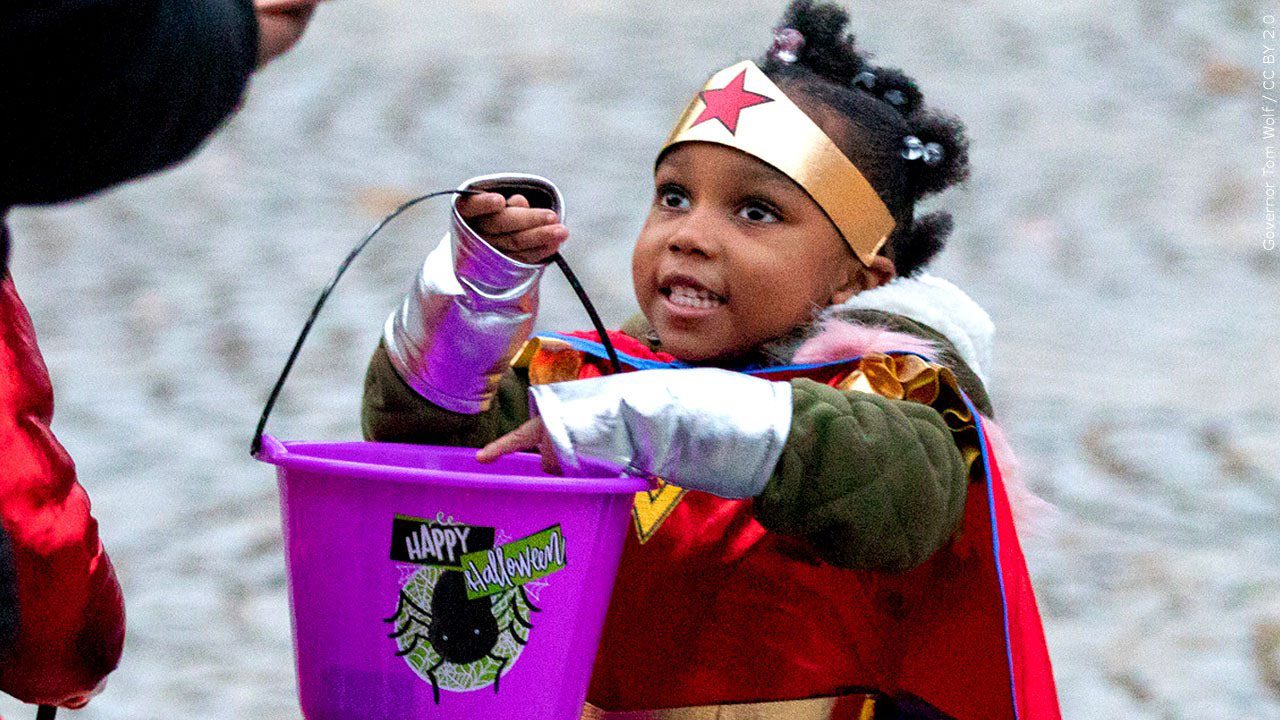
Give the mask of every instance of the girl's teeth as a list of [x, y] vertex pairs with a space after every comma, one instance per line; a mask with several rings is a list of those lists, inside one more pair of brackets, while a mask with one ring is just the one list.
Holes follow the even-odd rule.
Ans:
[[704, 309], [710, 309], [723, 304], [723, 300], [714, 294], [704, 289], [699, 289], [683, 286], [677, 286], [670, 289], [670, 298], [673, 303], [682, 306]]

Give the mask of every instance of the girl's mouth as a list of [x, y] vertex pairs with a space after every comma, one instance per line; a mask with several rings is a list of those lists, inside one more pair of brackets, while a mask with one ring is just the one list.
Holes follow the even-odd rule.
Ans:
[[712, 310], [725, 304], [726, 298], [704, 288], [678, 282], [668, 287], [664, 287], [660, 291], [669, 304], [682, 308], [693, 310]]

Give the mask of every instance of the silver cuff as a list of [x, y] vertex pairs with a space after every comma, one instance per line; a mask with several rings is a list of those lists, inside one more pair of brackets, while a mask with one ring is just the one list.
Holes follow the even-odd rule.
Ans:
[[[538, 304], [538, 284], [546, 265], [524, 263], [504, 255], [473, 231], [458, 213], [455, 200], [451, 231], [427, 257], [413, 288], [386, 322], [383, 340], [393, 366], [407, 384], [430, 402], [453, 412], [473, 414], [487, 410], [511, 359], [532, 331]], [[472, 178], [459, 188], [529, 195], [532, 205], [555, 210], [563, 223], [564, 203], [559, 191], [550, 181], [534, 175], [501, 174]]]
[[792, 394], [789, 382], [774, 382], [717, 368], [651, 370], [530, 387], [531, 406], [542, 417], [562, 468], [571, 472], [579, 466], [578, 456], [591, 456], [615, 462], [637, 475], [662, 478], [680, 487], [708, 492], [727, 498], [754, 497], [761, 492], [776, 467], [789, 432], [792, 413]]

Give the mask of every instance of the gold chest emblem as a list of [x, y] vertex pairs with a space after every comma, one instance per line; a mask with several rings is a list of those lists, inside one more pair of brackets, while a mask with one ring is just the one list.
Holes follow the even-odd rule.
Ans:
[[643, 544], [649, 540], [674, 510], [688, 490], [676, 486], [659, 479], [656, 488], [636, 494], [633, 509], [633, 516], [639, 542]]

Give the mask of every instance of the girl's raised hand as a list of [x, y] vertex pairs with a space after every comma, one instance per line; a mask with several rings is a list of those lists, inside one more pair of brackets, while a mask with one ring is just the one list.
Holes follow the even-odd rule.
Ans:
[[488, 463], [510, 453], [536, 449], [541, 454], [543, 471], [547, 473], [559, 475], [563, 474], [552, 443], [541, 417], [534, 417], [527, 421], [516, 429], [492, 442], [477, 452], [476, 459], [482, 463]]
[[531, 208], [527, 199], [519, 194], [508, 199], [497, 193], [481, 193], [460, 198], [456, 206], [461, 217], [492, 246], [508, 256], [524, 263], [533, 264], [547, 261], [568, 238], [568, 230], [559, 220], [558, 215], [552, 210]]

